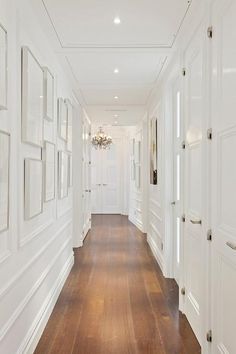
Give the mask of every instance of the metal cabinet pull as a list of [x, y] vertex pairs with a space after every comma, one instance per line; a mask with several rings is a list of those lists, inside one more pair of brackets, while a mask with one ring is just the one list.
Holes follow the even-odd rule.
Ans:
[[107, 184], [103, 184], [103, 186], [107, 186]]
[[101, 184], [96, 184], [97, 186], [101, 186]]
[[236, 244], [234, 244], [231, 242], [226, 242], [226, 245], [232, 249], [232, 250], [236, 251]]
[[170, 203], [172, 204], [171, 205], [173, 206], [177, 203], [174, 201]]
[[197, 224], [201, 225], [202, 223], [202, 221], [200, 220], [196, 220], [190, 219], [190, 222], [195, 225]]

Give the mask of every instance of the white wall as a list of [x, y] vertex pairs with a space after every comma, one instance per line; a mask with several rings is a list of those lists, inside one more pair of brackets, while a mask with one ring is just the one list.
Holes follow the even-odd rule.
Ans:
[[[149, 112], [148, 117], [148, 125], [150, 128], [150, 120], [157, 117], [157, 140], [158, 160], [157, 164], [158, 168], [158, 180], [157, 185], [150, 184], [150, 179], [148, 179], [148, 219], [147, 236], [147, 240], [152, 250], [154, 255], [158, 262], [161, 268], [164, 273], [164, 254], [165, 232], [165, 224], [164, 201], [165, 177], [165, 160], [164, 156], [165, 152], [164, 133], [164, 122], [163, 105], [161, 101], [162, 100], [158, 100], [156, 107]], [[148, 154], [148, 177], [150, 174], [150, 157]], [[150, 147], [150, 132], [149, 130], [148, 139], [148, 144]]]
[[54, 123], [45, 122], [45, 138], [56, 143], [58, 149], [65, 149], [64, 143], [57, 138], [56, 115], [56, 96], [73, 99], [70, 85], [57, 61], [45, 36], [38, 25], [37, 14], [32, 13], [29, 1], [0, 0], [0, 21], [8, 31], [8, 76], [9, 80], [8, 91], [8, 111], [0, 111], [0, 129], [9, 132], [11, 136], [10, 199], [10, 229], [0, 235], [0, 352], [5, 354], [26, 353], [32, 353], [64, 282], [73, 264], [72, 237], [72, 189], [69, 193], [69, 197], [62, 200], [54, 200], [44, 205], [43, 213], [29, 221], [25, 221], [23, 216], [24, 206], [24, 157], [41, 158], [41, 149], [21, 142], [21, 45], [28, 45], [41, 64], [49, 67], [56, 79], [55, 90], [55, 118]]
[[138, 187], [136, 183], [136, 176], [133, 180], [130, 172], [130, 182], [129, 205], [129, 220], [135, 225], [143, 232], [145, 233], [147, 228], [147, 193], [148, 173], [147, 158], [148, 154], [147, 137], [147, 116], [145, 115], [140, 123], [136, 126], [129, 129], [129, 169], [131, 172], [131, 166], [133, 157], [133, 141], [136, 143], [141, 142], [140, 179], [140, 186]]
[[73, 247], [81, 247], [83, 242], [83, 208], [81, 207], [83, 204], [83, 197], [82, 199], [83, 191], [83, 142], [82, 138], [83, 128], [82, 124], [83, 122], [83, 110], [78, 101], [74, 97], [73, 107], [74, 105], [73, 130]]

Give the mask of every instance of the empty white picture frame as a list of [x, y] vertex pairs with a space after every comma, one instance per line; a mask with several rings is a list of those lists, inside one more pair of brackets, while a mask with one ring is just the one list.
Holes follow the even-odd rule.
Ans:
[[39, 63], [27, 46], [22, 48], [22, 141], [26, 143], [32, 144], [36, 146], [43, 147], [43, 110], [44, 104], [43, 99], [44, 79], [43, 70]]
[[58, 98], [58, 134], [59, 136], [62, 140], [67, 141], [68, 122], [68, 112], [67, 105], [64, 99], [62, 98]]
[[73, 107], [71, 101], [68, 99], [66, 99], [67, 108], [68, 120], [67, 137], [67, 150], [70, 152], [72, 152], [72, 129], [73, 111]]
[[59, 151], [58, 154], [58, 198], [61, 199], [66, 198], [68, 195], [68, 179], [69, 175], [68, 170], [68, 154], [63, 151]]
[[7, 133], [0, 131], [0, 232], [2, 232], [8, 229], [9, 227], [9, 180], [10, 158], [10, 135]]
[[69, 163], [69, 175], [68, 179], [69, 187], [72, 187], [73, 185], [73, 168], [72, 155], [70, 154], [68, 155]]
[[47, 67], [45, 67], [43, 68], [44, 74], [44, 118], [47, 120], [52, 122], [54, 119], [54, 77]]
[[55, 146], [52, 142], [45, 141], [44, 143], [43, 156], [43, 160], [44, 174], [43, 172], [44, 180], [43, 178], [44, 182], [43, 184], [44, 188], [44, 202], [48, 202], [54, 199], [55, 197]]
[[8, 78], [7, 71], [7, 32], [4, 27], [0, 24], [0, 110], [6, 110], [7, 108], [7, 76]]
[[24, 208], [25, 216], [25, 220], [31, 219], [42, 213], [43, 209], [43, 165], [42, 160], [26, 158], [25, 161], [25, 175], [24, 180], [25, 202]]

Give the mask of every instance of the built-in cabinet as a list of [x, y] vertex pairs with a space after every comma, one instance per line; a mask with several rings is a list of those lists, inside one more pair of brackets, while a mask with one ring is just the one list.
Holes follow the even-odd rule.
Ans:
[[236, 52], [235, 48], [236, 34], [236, 2], [232, 0], [218, 0], [213, 2], [211, 10], [213, 35], [211, 42], [212, 63], [211, 74], [211, 120], [212, 138], [210, 151], [211, 155], [210, 173], [210, 201], [211, 211], [209, 215], [209, 224], [211, 228], [212, 238], [210, 249], [211, 255], [209, 268], [211, 284], [210, 290], [211, 296], [211, 305], [212, 353], [216, 354], [225, 353], [236, 353], [235, 329], [236, 325], [236, 309], [235, 305], [236, 291], [236, 209], [235, 205], [236, 197], [236, 189], [235, 185], [236, 177], [236, 94]]
[[150, 185], [149, 202], [148, 241], [159, 264], [166, 276], [176, 278], [179, 284], [180, 294], [180, 309], [186, 316], [202, 348], [202, 353], [227, 353], [232, 354], [236, 353], [236, 344], [234, 333], [236, 322], [235, 300], [236, 296], [236, 217], [235, 199], [236, 161], [235, 155], [236, 145], [236, 53], [234, 44], [236, 39], [236, 3], [232, 0], [211, 0], [192, 4], [196, 14], [191, 30], [182, 35], [181, 54], [169, 66], [163, 79], [163, 85], [158, 88], [157, 96], [151, 104], [149, 122], [155, 114], [163, 125], [159, 138], [163, 140], [159, 151], [160, 157], [159, 171], [162, 177], [158, 186]]

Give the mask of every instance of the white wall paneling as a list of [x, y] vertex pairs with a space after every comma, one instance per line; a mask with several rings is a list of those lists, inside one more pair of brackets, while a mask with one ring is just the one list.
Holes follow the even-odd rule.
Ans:
[[[69, 188], [69, 193], [67, 198], [60, 200], [56, 197], [43, 204], [42, 213], [29, 220], [25, 220], [24, 215], [25, 200], [24, 195], [24, 161], [42, 161], [42, 138], [38, 135], [40, 143], [36, 146], [21, 140], [21, 48], [26, 47], [30, 49], [39, 64], [39, 72], [46, 67], [50, 70], [54, 79], [54, 96], [48, 87], [52, 107], [47, 106], [51, 120], [42, 118], [41, 125], [44, 135], [44, 139], [55, 145], [56, 151], [67, 151], [67, 143], [59, 138], [57, 132], [57, 97], [72, 99], [72, 87], [53, 52], [46, 36], [39, 26], [37, 17], [31, 7], [31, 2], [27, 0], [15, 1], [0, 0], [0, 22], [8, 32], [8, 61], [7, 110], [0, 110], [0, 130], [11, 134], [10, 151], [10, 161], [9, 228], [1, 232], [0, 243], [0, 314], [0, 352], [5, 354], [26, 353], [32, 353], [48, 319], [62, 287], [73, 264], [72, 237], [72, 188]], [[30, 114], [36, 113], [36, 106], [30, 109]], [[40, 100], [43, 101], [43, 91], [40, 91]], [[55, 174], [55, 184], [57, 187], [57, 174]], [[27, 99], [27, 92], [24, 92], [24, 98]], [[29, 84], [34, 85], [32, 79]], [[57, 161], [55, 168], [57, 172]]]
[[[148, 203], [148, 219], [147, 236], [147, 240], [158, 263], [165, 274], [164, 263], [164, 249], [165, 239], [164, 235], [165, 229], [165, 219], [163, 215], [164, 211], [164, 204], [163, 200], [164, 192], [165, 185], [163, 176], [165, 175], [164, 168], [164, 163], [165, 159], [163, 157], [165, 152], [164, 148], [163, 139], [164, 134], [163, 113], [163, 105], [160, 101], [154, 109], [149, 114], [148, 127], [149, 125], [148, 134], [148, 147], [149, 145], [148, 164], [149, 179], [148, 183], [149, 187], [148, 196], [149, 194]], [[157, 184], [155, 185], [150, 183], [150, 165], [151, 133], [151, 121], [153, 125], [154, 120], [157, 122]]]
[[[83, 144], [84, 140], [82, 139], [83, 135], [83, 111], [81, 106], [75, 96], [73, 94], [73, 113], [72, 124], [73, 128], [72, 135], [72, 147], [73, 153], [72, 160], [73, 167], [72, 171], [73, 189], [73, 247], [81, 247], [83, 243], [83, 229], [84, 225], [83, 214], [84, 206], [81, 208], [84, 202], [83, 197]], [[77, 158], [73, 158], [74, 155]]]
[[129, 178], [130, 182], [129, 207], [129, 220], [137, 226], [142, 232], [146, 232], [146, 221], [147, 207], [146, 209], [147, 192], [146, 188], [147, 182], [147, 174], [148, 176], [146, 161], [146, 157], [148, 153], [147, 144], [147, 133], [146, 128], [147, 124], [145, 115], [141, 123], [135, 127], [130, 128], [129, 139], [129, 168], [130, 174]]

